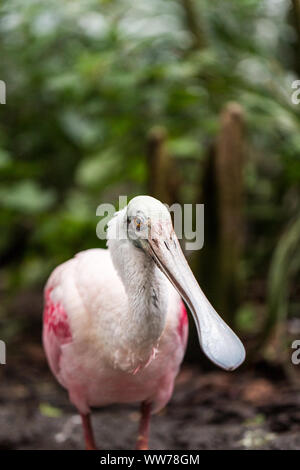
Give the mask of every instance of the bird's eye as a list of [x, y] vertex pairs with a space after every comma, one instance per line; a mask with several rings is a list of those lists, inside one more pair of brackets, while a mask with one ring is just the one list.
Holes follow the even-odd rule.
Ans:
[[142, 223], [141, 219], [139, 218], [135, 218], [135, 226], [137, 231], [140, 231]]

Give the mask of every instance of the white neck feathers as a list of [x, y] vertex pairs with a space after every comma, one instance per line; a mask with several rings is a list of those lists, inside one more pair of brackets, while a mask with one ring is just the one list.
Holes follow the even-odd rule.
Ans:
[[[120, 347], [124, 352], [128, 351], [127, 357], [130, 363], [129, 369], [134, 369], [147, 363], [151, 358], [165, 326], [165, 318], [167, 310], [168, 294], [167, 282], [164, 276], [156, 266], [153, 260], [141, 249], [135, 247], [131, 240], [127, 239], [126, 216], [126, 209], [122, 209], [110, 222], [108, 229], [108, 245], [113, 263], [123, 283], [128, 299], [128, 305], [120, 320], [122, 334], [120, 338]], [[114, 236], [118, 230], [118, 237]]]

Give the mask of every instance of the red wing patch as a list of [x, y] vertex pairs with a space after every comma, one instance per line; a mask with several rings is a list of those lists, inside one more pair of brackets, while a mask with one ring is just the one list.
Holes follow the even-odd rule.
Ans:
[[59, 302], [55, 303], [51, 298], [50, 293], [51, 295], [52, 288], [48, 288], [45, 293], [44, 321], [44, 326], [48, 332], [52, 331], [61, 345], [70, 342], [72, 339], [68, 318], [66, 313], [63, 307]]
[[185, 306], [183, 302], [181, 302], [181, 312], [177, 329], [179, 335], [183, 343], [186, 343], [187, 337], [188, 321], [188, 317], [187, 312]]

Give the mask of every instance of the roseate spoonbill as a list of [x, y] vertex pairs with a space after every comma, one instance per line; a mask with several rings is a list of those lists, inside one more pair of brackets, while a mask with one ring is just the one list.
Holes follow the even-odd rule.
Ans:
[[228, 370], [233, 370], [243, 362], [245, 355], [244, 347], [238, 338], [219, 316], [206, 298], [196, 281], [183, 254], [173, 228], [169, 211], [160, 201], [148, 196], [138, 196], [131, 200], [126, 208], [116, 213], [108, 225], [108, 250], [92, 249], [80, 253], [54, 270], [45, 286], [43, 341], [50, 368], [60, 384], [68, 390], [70, 399], [81, 415], [87, 449], [96, 449], [90, 419], [90, 407], [97, 407], [115, 403], [141, 402], [141, 419], [136, 449], [148, 449], [150, 415], [165, 406], [172, 394], [174, 382], [184, 355], [188, 332], [188, 321], [183, 299], [188, 306], [195, 321], [201, 346], [205, 354], [217, 365]]

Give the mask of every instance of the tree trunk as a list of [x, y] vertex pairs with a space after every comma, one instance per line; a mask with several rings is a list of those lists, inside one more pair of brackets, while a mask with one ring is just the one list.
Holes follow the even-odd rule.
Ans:
[[173, 161], [167, 150], [166, 144], [167, 142], [167, 134], [164, 128], [160, 127], [155, 127], [150, 132], [148, 136], [147, 151], [149, 175], [148, 180], [148, 193], [162, 202], [171, 205], [178, 200], [178, 190], [180, 182], [178, 174]]
[[186, 24], [193, 37], [193, 45], [195, 49], [202, 49], [206, 47], [206, 42], [199, 14], [193, 0], [181, 0], [182, 4], [185, 14], [186, 20]]
[[239, 272], [244, 230], [243, 215], [243, 178], [244, 156], [244, 118], [242, 108], [236, 103], [229, 103], [225, 108], [221, 114], [221, 127], [219, 136], [217, 140], [215, 159], [215, 164], [217, 191], [217, 207], [219, 227], [219, 255], [220, 277], [219, 281], [220, 295], [220, 302], [223, 309], [223, 313], [229, 322], [233, 323], [235, 313], [240, 301], [241, 287]]
[[300, 58], [299, 54], [300, 42], [300, 0], [291, 0], [291, 10], [289, 16], [289, 22], [291, 23], [295, 30], [296, 34], [296, 40], [293, 45], [292, 49], [293, 55], [293, 64], [292, 66], [299, 76], [300, 74]]
[[240, 262], [242, 253], [244, 224], [243, 215], [243, 178], [244, 156], [244, 121], [242, 108], [236, 103], [228, 103], [222, 112], [220, 118], [220, 130], [215, 145], [209, 150], [208, 161], [204, 173], [202, 186], [203, 190], [202, 201], [205, 205], [205, 232], [204, 247], [199, 256], [200, 274], [200, 280], [208, 297], [216, 309], [229, 324], [233, 324], [237, 308], [240, 302], [241, 291]]

